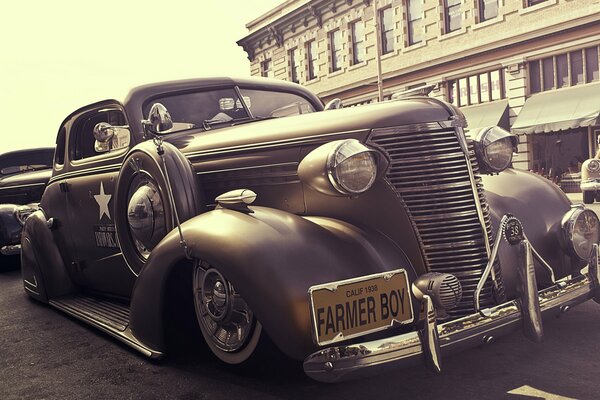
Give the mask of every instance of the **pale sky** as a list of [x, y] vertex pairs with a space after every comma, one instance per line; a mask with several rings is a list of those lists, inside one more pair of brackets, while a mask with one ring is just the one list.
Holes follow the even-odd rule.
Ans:
[[246, 24], [285, 0], [231, 0], [227, 1], [207, 0], [102, 0], [98, 2], [75, 0], [29, 1], [11, 1], [4, 5], [0, 33], [2, 48], [0, 52], [0, 153], [18, 149], [54, 145], [57, 131], [62, 120], [75, 109], [95, 101], [111, 98], [123, 99], [130, 88], [137, 85], [166, 80], [211, 76], [249, 76], [249, 64], [246, 53], [235, 42], [247, 34]]

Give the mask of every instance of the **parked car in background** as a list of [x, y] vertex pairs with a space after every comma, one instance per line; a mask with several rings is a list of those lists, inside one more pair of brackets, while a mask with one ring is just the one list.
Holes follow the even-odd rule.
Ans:
[[583, 201], [586, 204], [591, 204], [596, 200], [600, 200], [600, 150], [594, 158], [588, 159], [582, 164], [581, 171], [581, 183], [580, 185], [582, 193]]
[[4, 256], [20, 254], [20, 237], [24, 219], [32, 212], [37, 209], [37, 204], [52, 173], [52, 163], [54, 148], [38, 148], [8, 152], [0, 155], [0, 254]]
[[226, 364], [243, 363], [255, 355], [266, 335], [284, 353], [303, 362], [307, 376], [328, 383], [370, 375], [423, 360], [436, 372], [442, 368], [442, 354], [479, 345], [519, 327], [535, 343], [543, 338], [542, 314], [556, 314], [598, 295], [598, 256], [599, 222], [595, 212], [572, 204], [560, 189], [538, 175], [509, 168], [517, 138], [499, 127], [488, 127], [465, 133], [465, 118], [456, 107], [434, 98], [414, 97], [348, 109], [325, 110], [321, 101], [302, 86], [275, 80], [214, 78], [152, 84], [133, 89], [124, 101], [108, 100], [82, 107], [68, 116], [59, 129], [52, 175], [39, 206], [24, 223], [21, 258], [24, 287], [28, 295], [87, 322], [150, 357], [159, 358], [167, 351], [166, 333], [172, 317], [194, 321], [209, 349]]

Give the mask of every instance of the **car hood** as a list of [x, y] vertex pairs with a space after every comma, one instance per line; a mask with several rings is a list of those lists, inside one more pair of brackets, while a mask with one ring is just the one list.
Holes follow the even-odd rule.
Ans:
[[198, 153], [242, 147], [263, 143], [293, 142], [296, 138], [303, 138], [331, 133], [359, 131], [376, 128], [441, 121], [447, 120], [452, 116], [450, 106], [430, 98], [423, 97], [335, 110], [325, 111], [261, 121], [252, 122], [230, 127], [204, 131], [193, 130], [171, 135], [165, 135], [165, 139], [177, 147], [185, 153]]

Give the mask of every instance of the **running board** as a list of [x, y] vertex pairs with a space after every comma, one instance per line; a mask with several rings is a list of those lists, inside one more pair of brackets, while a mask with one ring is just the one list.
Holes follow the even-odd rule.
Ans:
[[74, 317], [95, 327], [117, 339], [148, 357], [156, 359], [162, 357], [164, 353], [149, 348], [138, 340], [133, 334], [129, 326], [129, 307], [113, 301], [77, 294], [50, 300], [49, 304], [58, 309]]

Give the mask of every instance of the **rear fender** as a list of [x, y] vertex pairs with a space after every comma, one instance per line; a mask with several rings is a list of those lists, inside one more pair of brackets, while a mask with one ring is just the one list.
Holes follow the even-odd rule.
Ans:
[[24, 288], [29, 296], [43, 302], [47, 302], [51, 298], [56, 298], [73, 292], [74, 288], [59, 251], [54, 241], [51, 229], [42, 210], [37, 210], [26, 219], [21, 238], [22, 249], [21, 254], [21, 266]]
[[[319, 217], [305, 218], [278, 210], [261, 207], [252, 207], [253, 213], [248, 214], [226, 209], [210, 211], [185, 222], [181, 226], [185, 240], [193, 257], [208, 263], [221, 271], [245, 299], [272, 340], [282, 351], [293, 358], [302, 359], [315, 349], [312, 339], [308, 290], [311, 286], [405, 267], [411, 281], [415, 278], [413, 270], [402, 250], [386, 237], [374, 231], [366, 231], [338, 220]], [[184, 258], [178, 231], [174, 230], [157, 245], [136, 282], [132, 296], [130, 320], [132, 330], [137, 338], [153, 348], [164, 349], [164, 310], [168, 278], [177, 262]]]

